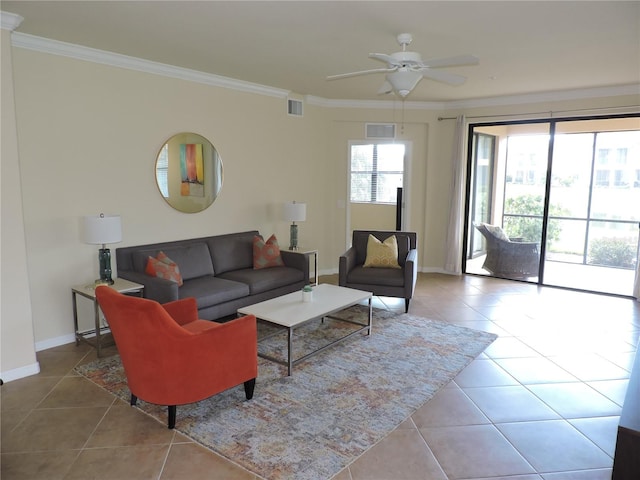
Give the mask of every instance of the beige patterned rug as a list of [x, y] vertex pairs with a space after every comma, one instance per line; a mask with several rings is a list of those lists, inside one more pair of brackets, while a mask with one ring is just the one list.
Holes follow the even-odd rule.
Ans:
[[[374, 310], [373, 335], [356, 335], [342, 343], [335, 345], [295, 366], [292, 377], [287, 377], [285, 367], [260, 358], [258, 378], [253, 399], [246, 402], [242, 385], [195, 404], [178, 406], [176, 430], [265, 479], [317, 480], [330, 478], [387, 435], [448, 383], [495, 339], [495, 335], [407, 314], [395, 315], [385, 311]], [[128, 400], [130, 395], [118, 355], [75, 368], [77, 372], [121, 398]], [[309, 349], [337, 335], [344, 335], [348, 324], [325, 319], [309, 324], [296, 333], [294, 357], [300, 357]], [[260, 350], [282, 355], [287, 335], [283, 333], [260, 343]], [[139, 401], [138, 407], [165, 424], [166, 408]], [[339, 315], [365, 322], [367, 308], [356, 306], [344, 311]]]

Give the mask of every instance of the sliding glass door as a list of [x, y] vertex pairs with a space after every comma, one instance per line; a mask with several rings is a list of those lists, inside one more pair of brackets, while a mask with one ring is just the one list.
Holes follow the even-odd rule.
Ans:
[[[640, 117], [636, 115], [604, 119], [554, 120], [539, 122], [480, 124], [471, 126], [470, 135], [492, 135], [495, 144], [493, 176], [489, 205], [483, 208], [491, 214], [479, 218], [475, 190], [479, 181], [477, 154], [472, 151], [469, 160], [469, 202], [468, 241], [466, 272], [598, 292], [631, 295], [638, 258], [638, 227], [640, 220]], [[482, 249], [477, 244], [480, 231], [482, 235]], [[481, 232], [478, 220], [485, 225]]]
[[548, 123], [520, 125], [486, 125], [474, 127], [473, 138], [491, 137], [490, 180], [482, 174], [485, 161], [475, 153], [480, 148], [474, 148], [469, 167], [471, 174], [468, 180], [470, 192], [482, 191], [484, 203], [479, 203], [474, 195], [469, 205], [468, 240], [473, 239], [473, 248], [467, 255], [466, 272], [532, 282], [538, 282], [544, 218], [550, 134]]
[[[548, 123], [535, 126], [538, 132], [530, 133], [516, 133], [508, 136], [506, 143], [506, 169], [502, 225], [510, 243], [505, 243], [505, 250], [513, 254], [512, 267], [505, 276], [536, 282], [540, 274], [541, 245], [544, 225], [545, 194], [547, 179], [548, 157], [550, 136]], [[531, 248], [525, 248], [518, 244], [529, 244]]]
[[549, 224], [555, 225], [558, 235], [547, 237], [545, 271], [545, 284], [603, 292], [630, 295], [637, 261], [638, 225], [640, 218], [640, 130], [603, 131], [603, 122], [591, 120], [558, 124], [554, 143]]
[[[477, 132], [473, 137], [472, 152], [472, 160], [473, 164], [471, 184], [472, 188], [470, 201], [471, 217], [476, 224], [491, 221], [492, 215], [492, 200], [495, 157], [495, 136]], [[486, 246], [482, 235], [477, 230], [471, 229], [469, 239], [468, 260], [486, 254]]]

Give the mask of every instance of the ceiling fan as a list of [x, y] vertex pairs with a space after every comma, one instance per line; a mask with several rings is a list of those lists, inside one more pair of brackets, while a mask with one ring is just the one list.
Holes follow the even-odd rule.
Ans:
[[383, 94], [394, 92], [403, 98], [408, 95], [423, 77], [453, 85], [459, 85], [465, 82], [466, 77], [452, 73], [440, 71], [435, 69], [443, 67], [478, 64], [479, 58], [473, 55], [463, 55], [451, 57], [431, 59], [423, 61], [419, 53], [407, 51], [406, 47], [412, 42], [412, 35], [408, 33], [402, 33], [397, 36], [398, 43], [402, 46], [402, 51], [390, 54], [370, 53], [368, 57], [387, 63], [387, 67], [328, 76], [326, 80], [333, 80], [374, 73], [386, 73], [386, 79], [378, 93]]

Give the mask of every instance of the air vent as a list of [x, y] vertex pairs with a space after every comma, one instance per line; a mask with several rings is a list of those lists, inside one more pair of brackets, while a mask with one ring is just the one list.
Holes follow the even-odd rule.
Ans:
[[288, 99], [288, 114], [290, 115], [303, 117], [303, 104], [301, 100]]
[[366, 123], [366, 130], [365, 134], [366, 138], [381, 139], [395, 139], [396, 124], [380, 124]]

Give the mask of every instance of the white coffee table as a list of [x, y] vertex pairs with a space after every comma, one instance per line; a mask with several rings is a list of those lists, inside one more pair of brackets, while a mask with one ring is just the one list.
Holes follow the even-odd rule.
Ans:
[[[312, 302], [303, 302], [302, 293], [299, 291], [238, 309], [238, 315], [255, 315], [257, 319], [287, 329], [288, 341], [287, 362], [268, 355], [257, 353], [261, 357], [288, 367], [288, 373], [290, 377], [294, 365], [323, 350], [364, 330], [370, 335], [372, 331], [372, 293], [354, 289], [327, 284], [321, 284], [313, 287]], [[367, 324], [336, 318], [338, 320], [359, 325], [359, 329], [352, 331], [347, 335], [295, 360], [292, 358], [293, 330], [313, 320], [326, 317], [359, 303], [368, 299], [369, 312]]]

